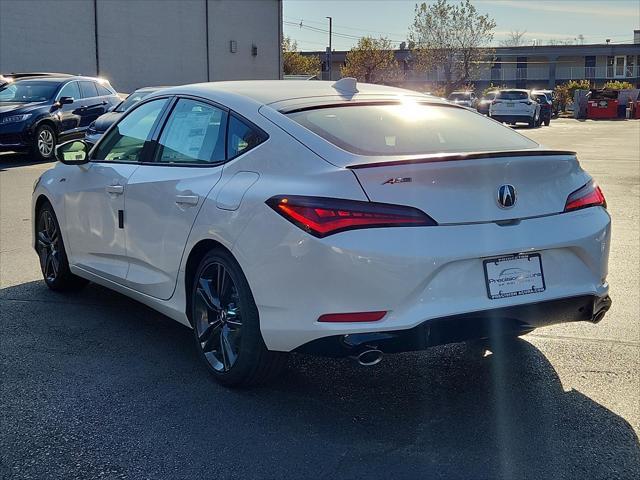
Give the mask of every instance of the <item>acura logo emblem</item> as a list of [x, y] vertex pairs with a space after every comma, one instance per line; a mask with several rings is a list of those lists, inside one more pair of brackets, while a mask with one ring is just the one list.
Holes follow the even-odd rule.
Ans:
[[498, 203], [501, 208], [510, 208], [514, 206], [516, 202], [516, 192], [514, 186], [509, 184], [506, 184], [499, 187], [497, 199]]

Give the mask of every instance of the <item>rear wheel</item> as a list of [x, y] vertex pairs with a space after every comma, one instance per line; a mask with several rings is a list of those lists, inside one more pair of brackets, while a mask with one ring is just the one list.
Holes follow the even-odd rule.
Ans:
[[65, 248], [58, 222], [52, 207], [48, 202], [39, 209], [38, 214], [36, 228], [36, 248], [40, 261], [41, 270], [46, 284], [51, 289], [57, 291], [63, 291], [76, 290], [85, 286], [89, 282], [71, 273], [69, 266]]
[[544, 120], [544, 124], [545, 126], [549, 126], [550, 124], [550, 119], [548, 118]]
[[202, 259], [194, 277], [191, 294], [191, 317], [197, 350], [208, 369], [217, 381], [228, 386], [252, 385], [265, 383], [277, 376], [286, 364], [287, 354], [268, 350], [261, 336], [258, 311], [247, 281], [238, 264], [228, 252], [221, 250], [212, 250]]
[[54, 158], [56, 142], [56, 135], [54, 129], [49, 125], [45, 124], [38, 127], [34, 139], [32, 147], [33, 154], [40, 160], [50, 160]]

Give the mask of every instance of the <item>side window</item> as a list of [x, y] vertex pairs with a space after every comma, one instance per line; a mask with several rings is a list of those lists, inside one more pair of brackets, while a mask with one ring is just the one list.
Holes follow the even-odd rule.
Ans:
[[59, 99], [62, 97], [71, 97], [77, 100], [81, 98], [80, 91], [79, 92], [78, 82], [73, 81], [67, 84], [61, 89], [57, 97]]
[[229, 159], [233, 158], [258, 145], [267, 139], [266, 134], [256, 128], [249, 125], [234, 115], [232, 115], [229, 121], [227, 151], [227, 156]]
[[134, 109], [117, 124], [98, 145], [92, 160], [101, 161], [116, 161], [137, 162], [142, 160], [141, 156], [145, 145], [149, 139], [154, 125], [160, 114], [169, 100], [165, 98], [151, 101]]
[[99, 97], [100, 96], [109, 96], [114, 95], [114, 92], [113, 92], [104, 86], [99, 84], [96, 84], [97, 89]]
[[165, 163], [213, 163], [225, 161], [225, 135], [227, 115], [225, 111], [207, 104], [188, 99], [180, 99], [171, 113], [160, 137], [155, 161]]
[[82, 98], [87, 98], [94, 97], [98, 96], [98, 94], [95, 83], [90, 81], [81, 81], [79, 82], [80, 86], [80, 89], [82, 94]]

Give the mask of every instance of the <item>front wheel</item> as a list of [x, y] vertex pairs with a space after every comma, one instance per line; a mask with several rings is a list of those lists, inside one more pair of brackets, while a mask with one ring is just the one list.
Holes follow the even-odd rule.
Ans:
[[39, 256], [41, 269], [43, 276], [45, 282], [50, 289], [57, 291], [63, 291], [76, 290], [85, 286], [89, 282], [71, 273], [58, 221], [52, 207], [49, 203], [45, 203], [38, 212], [36, 228], [36, 250]]
[[40, 160], [50, 160], [54, 158], [56, 142], [56, 136], [55, 132], [51, 126], [44, 124], [37, 128], [32, 147], [33, 154]]
[[208, 369], [217, 381], [228, 386], [239, 386], [265, 383], [277, 376], [285, 365], [287, 357], [285, 353], [268, 351], [261, 335], [258, 311], [247, 281], [237, 262], [228, 252], [221, 250], [212, 250], [201, 261], [193, 280], [191, 295], [191, 317], [197, 350]]

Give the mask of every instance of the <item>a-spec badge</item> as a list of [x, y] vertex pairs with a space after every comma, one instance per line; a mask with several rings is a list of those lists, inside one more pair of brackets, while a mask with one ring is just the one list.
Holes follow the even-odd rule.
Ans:
[[382, 183], [382, 185], [390, 184], [407, 183], [412, 182], [412, 178], [410, 177], [394, 177], [396, 178], [391, 178]]

